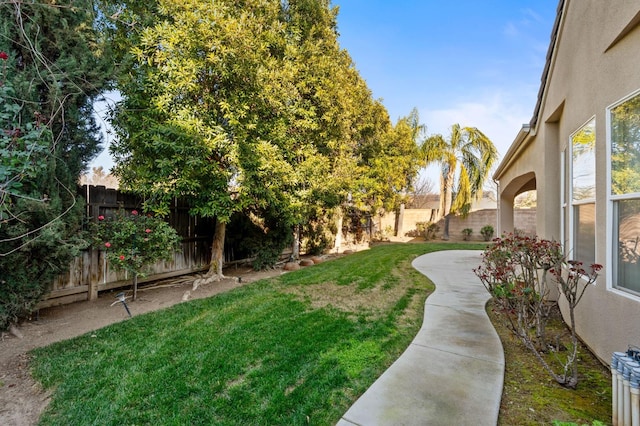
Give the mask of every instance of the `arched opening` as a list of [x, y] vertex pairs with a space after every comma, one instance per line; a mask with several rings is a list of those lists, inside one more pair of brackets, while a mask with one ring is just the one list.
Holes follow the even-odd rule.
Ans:
[[530, 198], [535, 199], [536, 183], [536, 177], [534, 172], [529, 172], [513, 179], [504, 185], [502, 181], [500, 182], [498, 234], [513, 232], [516, 228], [528, 233], [535, 233], [536, 225], [535, 207], [531, 206], [529, 202], [525, 209], [522, 205], [516, 211], [516, 205], [515, 200], [519, 195], [527, 193]]

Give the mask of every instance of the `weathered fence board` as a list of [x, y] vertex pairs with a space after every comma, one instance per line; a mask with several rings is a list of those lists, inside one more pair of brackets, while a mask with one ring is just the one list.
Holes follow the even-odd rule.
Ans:
[[[131, 284], [131, 281], [125, 272], [117, 271], [111, 268], [103, 250], [88, 249], [72, 261], [68, 271], [60, 276], [50, 285], [50, 289], [39, 306], [40, 308], [69, 303], [82, 300], [96, 300], [98, 292]], [[182, 250], [175, 253], [172, 260], [159, 262], [151, 266], [139, 280], [140, 284], [148, 281], [201, 271], [207, 267], [210, 261], [210, 249], [213, 231], [212, 220], [194, 217], [189, 214], [189, 209], [185, 202], [175, 199], [172, 204], [168, 221], [182, 238]], [[79, 188], [79, 193], [86, 201], [85, 215], [91, 220], [95, 220], [100, 215], [109, 216], [119, 209], [141, 209], [144, 200], [131, 194], [124, 194], [116, 190], [98, 186], [85, 185]]]

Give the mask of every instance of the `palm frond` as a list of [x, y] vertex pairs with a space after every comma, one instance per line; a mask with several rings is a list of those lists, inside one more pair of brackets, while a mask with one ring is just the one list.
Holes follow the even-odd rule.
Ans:
[[[497, 150], [489, 138], [475, 127], [461, 127], [458, 123], [451, 126], [449, 138], [445, 139], [442, 135], [437, 134], [429, 137], [421, 147], [422, 157], [427, 164], [436, 162], [440, 164], [441, 172], [441, 178], [445, 180], [442, 185], [443, 188], [452, 187], [455, 181], [456, 188], [450, 209], [444, 209], [456, 213], [465, 214], [469, 212], [472, 201], [481, 197], [483, 184], [489, 175], [490, 171], [498, 156]], [[452, 176], [453, 182], [446, 182], [448, 176]], [[458, 173], [450, 173], [453, 169]], [[441, 198], [445, 195], [441, 193]]]

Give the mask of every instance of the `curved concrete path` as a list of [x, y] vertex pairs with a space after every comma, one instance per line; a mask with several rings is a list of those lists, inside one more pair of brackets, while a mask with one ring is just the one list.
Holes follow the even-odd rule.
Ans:
[[437, 290], [426, 299], [423, 325], [413, 342], [394, 364], [359, 398], [338, 423], [337, 426], [410, 425], [493, 425], [497, 423], [504, 378], [504, 355], [500, 340], [485, 312], [485, 305], [489, 298], [489, 294], [471, 269], [481, 264], [481, 251], [456, 251], [433, 252], [416, 258], [411, 265], [434, 282]]

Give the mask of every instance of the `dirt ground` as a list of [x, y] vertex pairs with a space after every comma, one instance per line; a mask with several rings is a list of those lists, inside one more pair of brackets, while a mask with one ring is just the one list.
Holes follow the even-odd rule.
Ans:
[[[42, 309], [37, 317], [19, 324], [17, 333], [21, 338], [5, 332], [0, 335], [0, 425], [10, 426], [34, 425], [49, 402], [50, 396], [30, 377], [27, 352], [32, 349], [77, 336], [129, 318], [121, 302], [113, 305], [117, 291], [101, 293], [97, 301], [89, 302], [80, 302], [63, 306]], [[225, 270], [226, 279], [193, 288], [193, 281], [200, 276], [192, 275], [158, 282], [153, 285], [139, 289], [137, 301], [133, 302], [128, 299], [127, 303], [133, 316], [175, 305], [183, 301], [204, 298], [265, 278], [282, 274], [282, 269], [275, 269], [257, 272], [245, 267]]]

